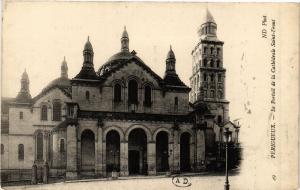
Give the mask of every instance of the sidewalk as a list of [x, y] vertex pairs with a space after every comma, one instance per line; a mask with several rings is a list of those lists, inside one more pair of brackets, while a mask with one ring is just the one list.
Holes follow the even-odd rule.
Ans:
[[140, 179], [153, 179], [166, 178], [170, 178], [176, 176], [186, 176], [190, 177], [197, 176], [206, 175], [210, 173], [208, 172], [199, 172], [195, 173], [189, 173], [173, 174], [169, 176], [163, 175], [156, 175], [150, 176], [142, 175], [130, 176], [118, 177], [118, 179], [112, 179], [111, 177], [105, 178], [96, 178], [86, 179], [70, 180], [64, 181], [65, 183], [69, 183], [86, 182], [105, 181], [109, 181], [114, 180], [112, 181], [119, 180], [123, 180]]

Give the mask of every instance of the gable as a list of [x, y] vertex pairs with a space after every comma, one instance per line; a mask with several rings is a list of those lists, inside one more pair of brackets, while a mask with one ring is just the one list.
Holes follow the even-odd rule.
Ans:
[[123, 63], [120, 67], [110, 74], [106, 79], [104, 83], [104, 85], [112, 85], [113, 82], [117, 80], [121, 80], [121, 81], [126, 83], [127, 80], [133, 77], [138, 80], [141, 84], [146, 83], [151, 83], [155, 88], [159, 88], [161, 84], [162, 79], [156, 74], [148, 67], [145, 67], [145, 64], [139, 62], [134, 60], [132, 60], [125, 63]]
[[52, 103], [54, 99], [55, 100], [59, 99], [62, 102], [71, 101], [71, 98], [64, 90], [57, 87], [55, 87], [45, 92], [45, 91], [42, 92], [34, 98], [33, 106], [38, 106], [42, 103]]

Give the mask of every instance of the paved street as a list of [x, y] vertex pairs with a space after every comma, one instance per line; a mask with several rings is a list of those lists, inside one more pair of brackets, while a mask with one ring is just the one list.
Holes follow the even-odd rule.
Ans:
[[[84, 189], [93, 190], [99, 190], [97, 189], [106, 190], [111, 189], [116, 190], [139, 189], [146, 190], [169, 189], [182, 189], [176, 186], [172, 183], [172, 177], [154, 176], [156, 177], [135, 177], [123, 179], [115, 180], [105, 180], [101, 179], [84, 181], [76, 181], [42, 185], [18, 186], [5, 187], [2, 189], [13, 190], [17, 189], [36, 190], [50, 190], [54, 189], [65, 190], [86, 190]], [[210, 190], [224, 190], [224, 176], [209, 176], [206, 175], [202, 176], [197, 176], [189, 177], [189, 181], [192, 184], [188, 187], [182, 188], [185, 189]], [[231, 189], [237, 189], [236, 184], [238, 176], [231, 176], [230, 179]], [[183, 182], [183, 177], [178, 180]]]

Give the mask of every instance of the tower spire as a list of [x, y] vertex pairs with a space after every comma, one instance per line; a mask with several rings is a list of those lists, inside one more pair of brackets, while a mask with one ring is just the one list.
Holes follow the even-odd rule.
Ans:
[[88, 35], [87, 41], [84, 46], [83, 55], [84, 58], [83, 65], [80, 72], [77, 74], [75, 78], [80, 79], [89, 79], [96, 80], [97, 78], [94, 68], [93, 62], [93, 58], [94, 54], [92, 44], [91, 44], [89, 36]]
[[129, 38], [126, 28], [126, 26], [124, 26], [124, 30], [122, 34], [121, 41], [121, 51], [124, 52], [124, 51], [128, 52], [129, 50]]
[[205, 14], [203, 18], [204, 18], [202, 23], [198, 30], [198, 34], [200, 38], [204, 38], [208, 40], [217, 40], [217, 36], [216, 33], [217, 29], [217, 25], [214, 19], [214, 18], [208, 8], [207, 7]]
[[64, 55], [64, 59], [61, 65], [61, 77], [64, 78], [68, 78], [68, 68], [67, 63]]
[[175, 69], [175, 65], [176, 61], [175, 55], [172, 49], [172, 47], [170, 44], [170, 49], [167, 55], [166, 62], [166, 74], [176, 73]]
[[25, 69], [22, 75], [21, 79], [20, 83], [21, 81], [21, 88], [16, 98], [16, 101], [22, 103], [28, 103], [31, 99], [31, 97], [29, 89], [29, 79], [28, 75], [26, 71], [26, 69]]
[[85, 44], [83, 52], [84, 60], [84, 66], [88, 67], [92, 67], [93, 65], [93, 56], [94, 54], [92, 45], [90, 41], [89, 37], [88, 35], [87, 42]]

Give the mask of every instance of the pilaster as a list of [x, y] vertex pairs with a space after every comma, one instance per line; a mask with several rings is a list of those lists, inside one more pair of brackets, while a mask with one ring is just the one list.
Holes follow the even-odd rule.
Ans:
[[75, 125], [69, 125], [67, 128], [67, 161], [66, 178], [69, 179], [75, 179], [78, 177], [77, 160], [77, 140], [76, 129]]
[[96, 159], [95, 167], [95, 171], [97, 176], [101, 177], [105, 176], [103, 174], [104, 167], [103, 169], [103, 138], [102, 134], [103, 130], [101, 127], [98, 127], [97, 131], [97, 135], [98, 137], [96, 143], [95, 141], [96, 145], [96, 149], [95, 156], [96, 156], [95, 161]]
[[128, 166], [128, 141], [121, 141], [120, 148], [120, 176], [127, 176], [129, 175]]
[[156, 150], [155, 141], [149, 141], [147, 144], [147, 155], [148, 171], [148, 175], [156, 175]]

